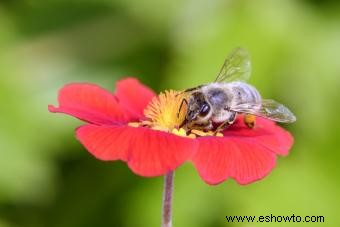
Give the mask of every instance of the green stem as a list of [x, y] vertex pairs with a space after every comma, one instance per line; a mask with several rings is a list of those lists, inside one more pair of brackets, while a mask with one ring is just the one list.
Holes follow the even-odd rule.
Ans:
[[164, 182], [163, 201], [162, 219], [162, 223], [161, 227], [171, 227], [172, 225], [172, 202], [173, 188], [174, 176], [174, 172], [172, 171], [166, 174], [164, 178]]

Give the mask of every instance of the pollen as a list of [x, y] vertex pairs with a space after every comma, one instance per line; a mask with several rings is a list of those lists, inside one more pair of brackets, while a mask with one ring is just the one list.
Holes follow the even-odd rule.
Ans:
[[133, 127], [138, 127], [142, 124], [139, 122], [130, 122], [129, 121], [128, 126]]
[[186, 137], [187, 136], [186, 131], [182, 128], [178, 129], [174, 128], [173, 130], [172, 128], [172, 133], [176, 135]]
[[190, 131], [192, 132], [191, 133], [194, 135], [202, 137], [205, 136], [212, 136], [223, 137], [223, 134], [220, 132], [209, 131], [205, 132], [200, 130], [194, 129]]
[[178, 129], [184, 120], [187, 108], [187, 106], [183, 100], [188, 98], [187, 94], [179, 91], [170, 90], [160, 93], [158, 97], [154, 97], [144, 111], [145, 116], [151, 124], [152, 128], [157, 126], [158, 127], [164, 128], [171, 132], [174, 129]]

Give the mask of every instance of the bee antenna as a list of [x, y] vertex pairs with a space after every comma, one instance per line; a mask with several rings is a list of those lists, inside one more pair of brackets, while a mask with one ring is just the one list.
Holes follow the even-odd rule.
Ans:
[[193, 92], [201, 88], [203, 85], [201, 85], [196, 87], [190, 88], [189, 88], [183, 91], [176, 95], [176, 98], [178, 95], [182, 95], [184, 93]]
[[185, 118], [179, 127], [180, 128], [181, 128], [188, 122], [186, 118]]
[[179, 118], [179, 115], [183, 106], [183, 102], [184, 103], [188, 106], [188, 102], [187, 101], [185, 98], [183, 98], [180, 105], [177, 115], [177, 118]]

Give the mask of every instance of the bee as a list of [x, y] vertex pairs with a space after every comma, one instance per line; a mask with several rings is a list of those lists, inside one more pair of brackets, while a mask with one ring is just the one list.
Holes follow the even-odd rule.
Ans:
[[185, 118], [181, 126], [189, 130], [194, 129], [199, 129], [207, 131], [215, 129], [217, 133], [232, 124], [239, 114], [245, 114], [244, 121], [249, 128], [253, 128], [255, 124], [255, 116], [266, 118], [278, 122], [291, 123], [297, 120], [294, 114], [285, 106], [271, 99], [263, 99], [256, 88], [245, 82], [249, 79], [251, 72], [251, 66], [250, 57], [247, 51], [241, 48], [236, 48], [225, 61], [219, 73], [214, 82], [187, 89], [183, 92], [188, 93], [188, 99], [183, 99], [179, 109], [179, 113], [185, 103], [187, 107]]

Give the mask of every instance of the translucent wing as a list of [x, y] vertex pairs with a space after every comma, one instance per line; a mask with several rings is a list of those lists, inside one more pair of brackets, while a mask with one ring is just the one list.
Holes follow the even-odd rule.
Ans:
[[237, 106], [230, 108], [230, 110], [241, 113], [246, 113], [251, 114], [269, 119], [274, 121], [286, 123], [291, 123], [295, 121], [296, 121], [296, 117], [294, 115], [288, 108], [281, 104], [273, 100], [264, 99], [261, 103], [248, 103], [238, 104]]
[[242, 81], [246, 81], [249, 79], [251, 71], [251, 66], [250, 57], [249, 53], [245, 50], [241, 48], [236, 48], [231, 54], [225, 61], [216, 79], [215, 78], [215, 82], [229, 82], [237, 80]]

